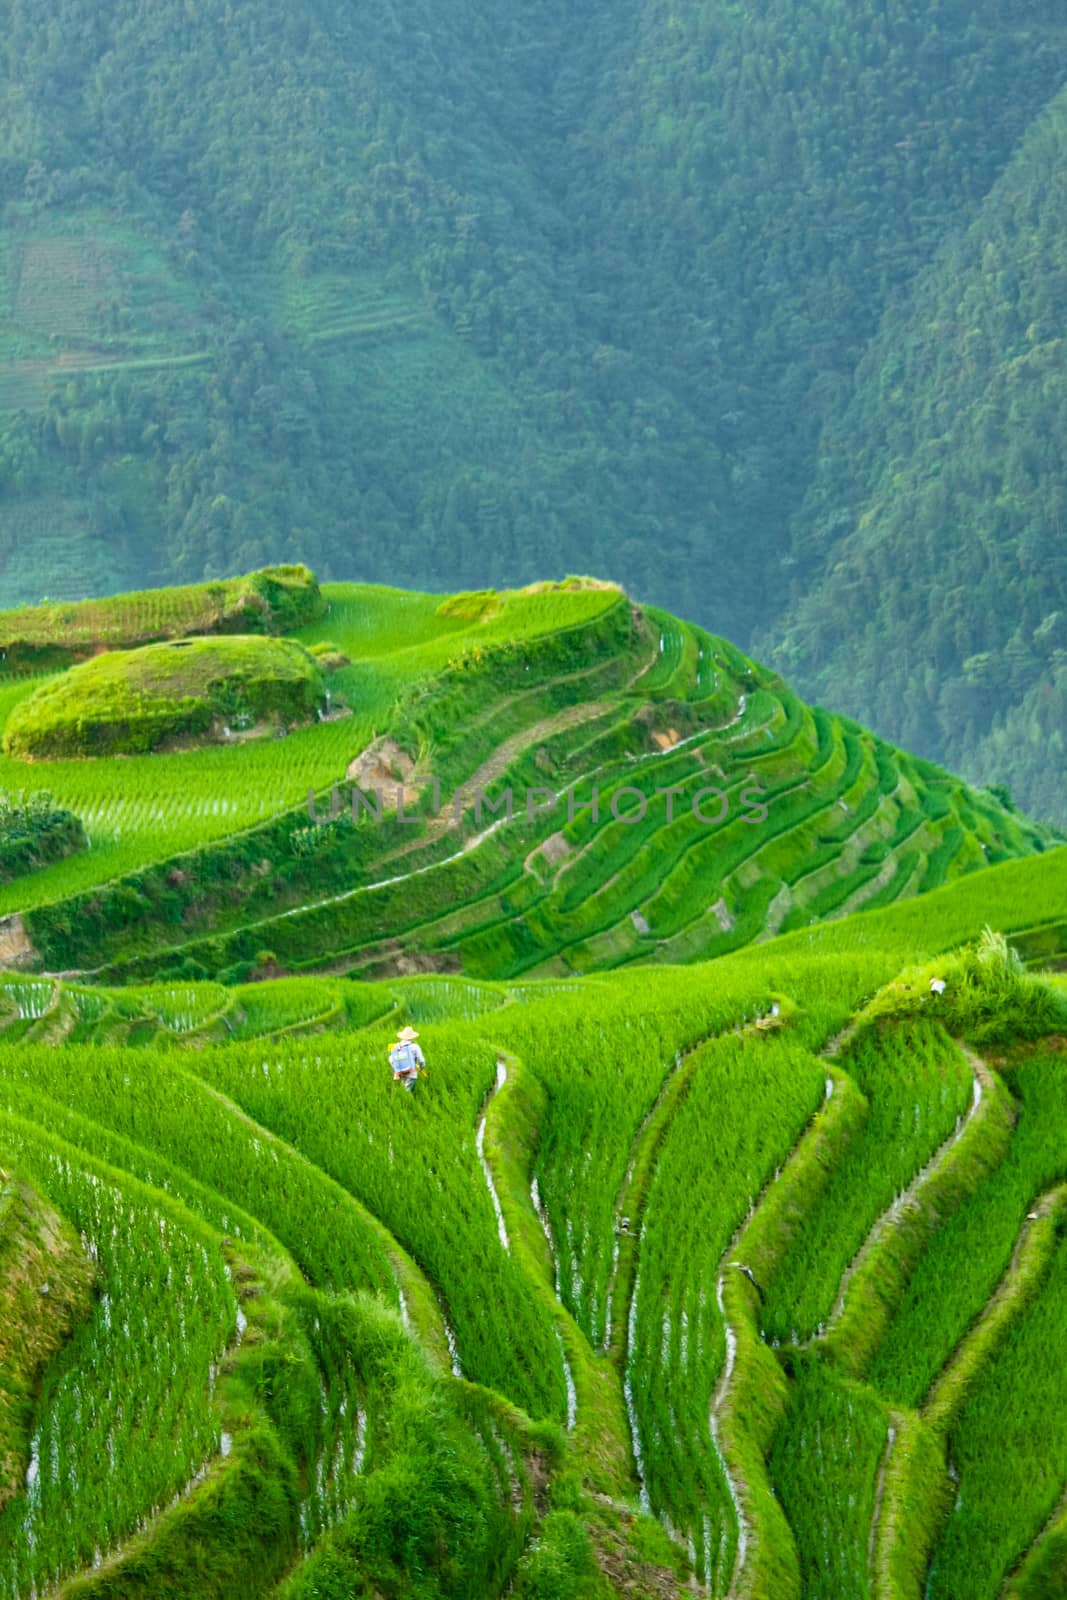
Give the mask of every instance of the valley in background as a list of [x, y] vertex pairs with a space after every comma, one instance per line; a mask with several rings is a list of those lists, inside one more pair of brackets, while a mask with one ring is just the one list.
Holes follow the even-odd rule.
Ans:
[[179, 3], [14, 5], [0, 55], [6, 114], [0, 152], [0, 594], [8, 605], [216, 577], [276, 562], [310, 561], [326, 577], [423, 588], [508, 587], [579, 569], [615, 576], [632, 592], [729, 638], [785, 671], [797, 688], [979, 783], [1007, 782], [1025, 810], [1063, 824], [1067, 579], [1064, 565], [1062, 191], [1067, 33], [1051, 0], [882, 4], [837, 0], [801, 13], [781, 0], [753, 9], [707, 0], [676, 13], [644, 0], [576, 9], [564, 0], [473, 10], [456, 0], [363, 16], [339, 0], [266, 21], [259, 6]]

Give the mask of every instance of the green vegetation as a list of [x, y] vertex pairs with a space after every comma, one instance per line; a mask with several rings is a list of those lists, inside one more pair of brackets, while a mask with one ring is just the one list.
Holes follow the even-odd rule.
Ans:
[[804, 1596], [819, 1597], [836, 1594], [867, 1597], [871, 1595], [869, 1546], [876, 1501], [879, 1468], [885, 1447], [888, 1425], [886, 1407], [870, 1390], [841, 1380], [825, 1363], [790, 1353], [788, 1369], [793, 1382], [788, 1413], [778, 1434], [769, 1467], [782, 1499], [784, 1512], [795, 1538]]
[[68, 665], [103, 648], [128, 649], [159, 640], [218, 633], [285, 633], [316, 621], [327, 608], [316, 579], [305, 565], [264, 569], [246, 577], [184, 587], [113, 596], [107, 600], [24, 608], [0, 613], [0, 661], [4, 676]]
[[[641, 1221], [641, 1244], [627, 1328], [626, 1377], [641, 1454], [643, 1479], [650, 1502], [665, 1511], [671, 1524], [698, 1545], [698, 1575], [717, 1593], [725, 1592], [738, 1557], [736, 1519], [717, 1435], [707, 1429], [708, 1412], [719, 1405], [714, 1391], [727, 1359], [728, 1326], [717, 1281], [718, 1268], [753, 1195], [759, 1195], [786, 1157], [823, 1096], [825, 1073], [791, 1040], [756, 1039], [711, 1046], [676, 1117], [660, 1157]], [[694, 1193], [693, 1173], [701, 1170], [721, 1174], [718, 1183]]]
[[71, 1227], [23, 1180], [0, 1170], [0, 1301], [3, 1307], [0, 1346], [0, 1511], [19, 1489], [29, 1468], [31, 1427], [36, 1383], [59, 1348], [89, 1310], [94, 1270]]
[[865, 717], [912, 749], [947, 760], [978, 782], [1007, 784], [1025, 808], [1063, 823], [1064, 729], [1067, 725], [1067, 610], [1062, 582], [1063, 479], [1054, 442], [1063, 428], [1067, 370], [1057, 311], [1056, 270], [1065, 246], [1059, 184], [1067, 138], [1067, 90], [1061, 90], [1030, 128], [969, 227], [951, 231], [908, 293], [888, 312], [833, 420], [795, 540], [804, 569], [803, 597], [773, 629], [777, 659], [807, 691]]
[[[0, 893], [0, 913], [19, 912], [27, 945], [19, 959], [58, 970], [105, 970], [109, 980], [219, 976], [228, 982], [326, 967], [374, 979], [419, 970], [511, 979], [727, 953], [755, 939], [909, 896], [1012, 856], [1044, 850], [1056, 837], [998, 801], [879, 741], [856, 724], [803, 704], [780, 679], [721, 639], [654, 609], [639, 610], [615, 587], [580, 578], [513, 592], [438, 597], [356, 586], [326, 586], [327, 614], [289, 640], [231, 637], [177, 641], [99, 656], [43, 683], [0, 680], [1, 778], [15, 784], [23, 752], [49, 757], [49, 788], [85, 825], [90, 849]], [[316, 704], [326, 715], [278, 742], [247, 739], [240, 725], [268, 704], [284, 721]], [[291, 692], [267, 667], [285, 655], [297, 664]], [[122, 751], [154, 749], [116, 763], [98, 754], [117, 742]]]
[[651, 0], [573, 10], [555, 0], [521, 8], [407, 0], [403, 14], [356, 18], [342, 0], [298, 1], [267, 28], [253, 6], [206, 0], [191, 38], [181, 0], [128, 0], [104, 9], [40, 0], [0, 46], [4, 207], [0, 228], [0, 581], [5, 604], [198, 579], [306, 557], [325, 576], [481, 590], [576, 567], [603, 572], [784, 664], [808, 692], [984, 783], [1008, 780], [1023, 807], [1062, 823], [1065, 581], [1060, 555], [1063, 352], [1058, 319], [1066, 38], [1052, 1], [826, 0], [818, 8], [697, 0], [669, 21]]
[[1010, 1340], [997, 1351], [973, 1387], [952, 1430], [949, 1449], [959, 1477], [957, 1501], [934, 1556], [930, 1594], [937, 1597], [956, 1595], [964, 1584], [976, 1600], [998, 1594], [998, 1583], [974, 1575], [1008, 1573], [1039, 1535], [1059, 1505], [1067, 1475], [1067, 1437], [1065, 1433], [1064, 1367], [1058, 1353], [1067, 1306], [1067, 1262], [1061, 1237], [1042, 1293], [1018, 1315]]
[[140, 754], [182, 741], [193, 744], [224, 741], [243, 733], [283, 732], [323, 715], [327, 702], [323, 675], [313, 655], [295, 641], [241, 635], [207, 639], [185, 639], [100, 655], [41, 685], [11, 713], [3, 732], [4, 753], [19, 760], [32, 760]]
[[[203, 1070], [238, 1106], [296, 1146], [380, 1218], [399, 1242], [423, 1263], [446, 1298], [462, 1369], [536, 1416], [565, 1416], [563, 1375], [551, 1336], [507, 1255], [498, 1249], [497, 1228], [489, 1195], [471, 1180], [478, 1164], [471, 1130], [495, 1076], [495, 1060], [485, 1044], [466, 1045], [461, 1030], [453, 1028], [447, 1041], [425, 1030], [426, 1047], [434, 1056], [435, 1097], [405, 1096], [397, 1107], [382, 1065], [382, 1042], [318, 1041], [305, 1046], [280, 1044], [265, 1060], [262, 1046], [238, 1046], [213, 1056]], [[484, 1264], [473, 1278], [463, 1264], [477, 1258]], [[393, 1159], [393, 1143], [405, 1152], [402, 1166]]]
[[[82, 741], [162, 682], [175, 715], [194, 689], [213, 718], [250, 716], [262, 664], [295, 662], [297, 682], [354, 708], [276, 740], [138, 754], [53, 760], [54, 794], [11, 804], [22, 824], [97, 792], [84, 851], [6, 884], [0, 899], [0, 1432], [0, 1600], [50, 1592], [99, 1600], [323, 1600], [680, 1600], [696, 1588], [720, 1600], [895, 1600], [1050, 1593], [1063, 1558], [1067, 1470], [1062, 1416], [1067, 990], [1039, 969], [1063, 949], [1067, 849], [1011, 807], [800, 698], [728, 642], [586, 578], [521, 591], [438, 596], [327, 585], [328, 612], [290, 637], [225, 633], [114, 649], [36, 683], [9, 674], [0, 709], [9, 742], [53, 699], [90, 705], [86, 682], [108, 690]], [[419, 1032], [429, 1070], [410, 1095], [393, 1082], [386, 1051], [404, 1023]], [[507, 818], [507, 787], [545, 803]], [[132, 842], [114, 821], [144, 796]], [[184, 812], [165, 784], [188, 775]]]
[[[871, 1593], [871, 1550], [888, 1573], [930, 1569], [935, 1590], [993, 1594], [1018, 1562], [1051, 1560], [1042, 1539], [1067, 1480], [1057, 1415], [1040, 1400], [1063, 1364], [1058, 1233], [1052, 1223], [1020, 1257], [1014, 1247], [1036, 1197], [1067, 1178], [1056, 1140], [1065, 1118], [1059, 1056], [1041, 1041], [1067, 1026], [1067, 1001], [989, 936], [936, 964], [947, 988], [932, 995], [912, 944], [855, 945], [848, 919], [823, 929], [820, 949], [798, 948], [796, 934], [701, 966], [508, 985], [420, 975], [362, 986], [335, 975], [230, 987], [193, 983], [118, 990], [9, 974], [0, 985], [0, 1149], [5, 1170], [25, 1173], [23, 1217], [33, 1217], [37, 1193], [80, 1234], [101, 1287], [84, 1324], [57, 1322], [6, 1517], [12, 1600], [34, 1579], [86, 1569], [71, 1594], [224, 1596], [250, 1584], [291, 1600], [310, 1595], [533, 1596], [683, 1595], [690, 1571], [714, 1595], [737, 1583], [757, 1599]], [[833, 1339], [795, 1344], [823, 1321], [866, 1236], [885, 1254], [937, 1191], [942, 1221], [903, 1266], [897, 1304], [861, 1383], [843, 1376]], [[1014, 1054], [1000, 1067], [1016, 1124], [971, 1189], [947, 1190], [952, 1127], [971, 1099], [971, 1073], [944, 1029], [992, 1037], [994, 1017]], [[384, 1055], [393, 1027], [415, 1017], [431, 1069], [412, 1097], [394, 1088]], [[973, 941], [980, 931], [965, 881], [946, 892]], [[957, 1464], [964, 1496], [946, 1522], [945, 1458]], [[1017, 1448], [1003, 1449], [1016, 1411], [1033, 1418]], [[86, 1414], [95, 1419], [76, 1460], [69, 1430]], [[898, 1215], [892, 1197], [911, 1183], [915, 1202]], [[117, 1414], [112, 1395], [145, 1397]], [[888, 1427], [905, 1442], [886, 1457]], [[903, 1357], [919, 1376], [894, 1377]]]
[[[144, 1515], [165, 1504], [219, 1448], [211, 1368], [233, 1334], [236, 1307], [219, 1250], [206, 1248], [206, 1231], [192, 1216], [80, 1155], [74, 1168], [67, 1147], [17, 1118], [5, 1115], [0, 1137], [6, 1158], [27, 1172], [79, 1234], [92, 1241], [99, 1295], [64, 1360], [49, 1367], [36, 1413], [24, 1490], [1, 1511], [5, 1595], [17, 1597], [55, 1571], [68, 1570], [85, 1559], [85, 1521], [88, 1508], [95, 1514], [91, 1550], [130, 1536]], [[171, 1353], [167, 1366], [150, 1362], [153, 1349]], [[116, 1458], [124, 1463], [121, 1479], [109, 1469]]]
[[[1063, 1064], [1050, 1056], [1039, 1070], [1026, 1069], [1012, 1084], [1017, 1093], [1017, 1125], [1007, 1154], [975, 1196], [949, 1220], [928, 1247], [889, 1329], [872, 1374], [889, 1397], [912, 1405], [922, 1399], [939, 1370], [995, 1288], [1012, 1255], [1016, 1239], [1035, 1201], [1064, 1178], [1063, 1159], [1057, 1144], [1057, 1132], [1063, 1112], [1065, 1086]], [[927, 1292], [934, 1283], [940, 1284], [936, 1299]]]
[[953, 1132], [972, 1100], [973, 1080], [962, 1057], [936, 1025], [921, 1022], [885, 1035], [867, 1033], [848, 1051], [848, 1073], [866, 1099], [862, 1128], [855, 1134], [834, 1171], [816, 1207], [808, 1213], [786, 1263], [768, 1293], [762, 1320], [764, 1330], [773, 1343], [797, 1343], [813, 1336], [829, 1318], [841, 1279], [876, 1221]]
[[0, 795], [0, 882], [8, 882], [86, 848], [88, 843], [81, 820], [68, 811], [57, 807], [51, 795], [44, 791], [34, 791], [28, 797]]
[[[440, 597], [351, 585], [328, 587], [329, 616], [299, 632], [308, 649], [325, 640], [339, 644], [354, 664], [331, 675], [327, 688], [332, 701], [347, 701], [354, 714], [293, 731], [284, 742], [269, 741], [129, 757], [118, 768], [108, 760], [51, 761], [47, 778], [58, 803], [82, 818], [92, 842], [88, 854], [37, 876], [31, 889], [0, 893], [0, 912], [61, 898], [251, 827], [289, 808], [300, 807], [305, 826], [308, 789], [318, 792], [342, 776], [353, 759], [388, 722], [391, 709], [405, 687], [439, 672], [467, 647], [528, 639], [589, 623], [618, 602], [617, 590], [544, 586], [501, 597], [496, 617], [471, 625], [438, 614]], [[0, 716], [5, 717], [34, 690], [33, 680], [0, 677]], [[25, 785], [24, 763], [0, 755], [0, 784], [13, 791]], [[168, 595], [147, 597], [167, 610]]]

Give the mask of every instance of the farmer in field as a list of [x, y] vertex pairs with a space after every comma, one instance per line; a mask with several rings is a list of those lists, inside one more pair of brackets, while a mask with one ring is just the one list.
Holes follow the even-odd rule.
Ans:
[[412, 1093], [419, 1075], [425, 1073], [425, 1060], [423, 1052], [417, 1041], [418, 1035], [412, 1027], [406, 1026], [399, 1030], [397, 1039], [389, 1049], [389, 1058], [393, 1073], [394, 1081], [401, 1082], [408, 1091]]

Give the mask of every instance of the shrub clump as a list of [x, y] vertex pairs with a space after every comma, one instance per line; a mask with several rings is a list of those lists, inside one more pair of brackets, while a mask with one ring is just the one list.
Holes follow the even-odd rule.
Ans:
[[861, 1015], [863, 1021], [922, 1013], [942, 1023], [951, 1033], [977, 1043], [996, 1042], [1018, 1038], [1034, 1040], [1067, 1027], [1067, 997], [1040, 975], [1027, 972], [1019, 957], [1002, 934], [987, 927], [978, 941], [953, 955], [905, 971], [898, 980], [881, 991]]
[[85, 849], [88, 843], [82, 822], [76, 815], [57, 806], [51, 795], [43, 790], [26, 797], [0, 794], [0, 883], [7, 883], [32, 871]]
[[144, 753], [182, 741], [223, 742], [249, 732], [284, 729], [312, 721], [327, 703], [321, 667], [305, 648], [294, 641], [256, 635], [235, 635], [165, 642], [135, 650], [102, 654], [45, 684], [12, 711], [2, 742], [7, 755], [28, 760]]
[[310, 646], [311, 653], [325, 671], [332, 672], [339, 671], [351, 665], [351, 658], [332, 641], [323, 641]]
[[588, 1534], [584, 1525], [572, 1511], [559, 1510], [549, 1513], [542, 1523], [540, 1531], [520, 1562], [514, 1593], [523, 1600], [590, 1600], [603, 1589], [597, 1581], [597, 1568]]

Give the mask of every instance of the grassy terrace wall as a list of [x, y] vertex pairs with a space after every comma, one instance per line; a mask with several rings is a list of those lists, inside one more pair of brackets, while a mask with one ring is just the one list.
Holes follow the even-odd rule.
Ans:
[[[408, 845], [419, 832], [386, 811], [379, 827], [359, 829], [350, 825], [352, 785], [339, 784], [341, 819], [337, 825], [314, 829], [306, 806], [197, 852], [175, 857], [117, 882], [27, 914], [26, 930], [49, 968], [97, 967], [147, 945], [186, 942], [195, 930], [271, 914], [304, 899], [325, 897], [365, 875], [375, 860]], [[497, 706], [509, 686], [524, 697], [514, 706], [510, 729], [521, 728], [530, 717], [558, 711], [596, 692], [617, 690], [637, 668], [634, 653], [638, 642], [629, 602], [620, 600], [591, 622], [512, 647], [466, 656], [401, 703], [395, 733], [417, 752], [430, 745], [432, 768], [445, 783], [460, 765], [462, 777], [494, 750], [501, 735], [500, 722], [478, 724], [478, 715]], [[430, 845], [430, 858], [447, 854], [455, 846], [444, 839]], [[263, 945], [253, 942], [251, 951], [234, 953], [224, 965], [254, 956]], [[317, 800], [317, 813], [329, 815], [330, 796]], [[428, 791], [421, 805], [424, 816], [431, 800]], [[160, 939], [160, 930], [172, 930], [172, 939]]]
[[[3, 898], [49, 970], [106, 970], [109, 980], [222, 974], [231, 982], [261, 971], [330, 969], [386, 978], [410, 963], [491, 978], [592, 970], [633, 962], [689, 960], [898, 899], [1051, 842], [1051, 836], [996, 799], [886, 745], [853, 722], [804, 705], [781, 680], [727, 643], [651, 607], [640, 613], [618, 590], [578, 582], [501, 595], [415, 596], [348, 585], [329, 590], [331, 613], [302, 636], [312, 649], [335, 643], [349, 660], [330, 685], [354, 714], [295, 730], [286, 741], [162, 751], [118, 763], [75, 760], [54, 767], [57, 792], [84, 808], [91, 849]], [[358, 754], [371, 790], [408, 781], [404, 823], [391, 811], [352, 827], [349, 787], [337, 783], [337, 821], [321, 827], [307, 816], [303, 797], [317, 791], [317, 818], [330, 815], [329, 780], [340, 779]], [[6, 708], [9, 741], [34, 710], [25, 685], [11, 684]], [[726, 810], [717, 820], [691, 811], [702, 791]], [[516, 795], [515, 818], [498, 827], [506, 786]], [[413, 795], [431, 774], [441, 785], [441, 814], [428, 786]], [[90, 662], [59, 682], [69, 687], [98, 666]], [[472, 806], [473, 787], [489, 791], [490, 807]], [[235, 641], [215, 639], [189, 648], [224, 649]], [[592, 788], [600, 790], [600, 816], [591, 816]]]
[[[40, 1379], [50, 1361], [90, 1309], [94, 1279], [93, 1263], [69, 1224], [22, 1178], [0, 1168], [0, 1368], [5, 1378], [0, 1389], [0, 1511], [19, 1492], [29, 1466], [34, 1403]], [[49, 1284], [49, 1296], [39, 1294], [35, 1281], [43, 1278]]]
[[[593, 722], [547, 735], [543, 718], [598, 692], [593, 678], [555, 680], [460, 720], [452, 745], [424, 760], [460, 777], [506, 748], [511, 729], [540, 728], [489, 784], [490, 793], [509, 782], [520, 797], [515, 819], [485, 836], [494, 816], [468, 808], [461, 828], [410, 828], [386, 811], [381, 823], [354, 828], [345, 817], [347, 790], [339, 791], [342, 814], [332, 826], [311, 827], [305, 811], [190, 858], [191, 882], [182, 859], [80, 901], [74, 933], [85, 937], [82, 918], [94, 919], [100, 930], [94, 948], [109, 960], [109, 976], [127, 981], [158, 973], [244, 977], [265, 951], [293, 971], [329, 964], [387, 977], [398, 954], [427, 952], [447, 969], [506, 978], [556, 959], [559, 971], [731, 950], [780, 925], [784, 899], [795, 923], [846, 909], [891, 869], [898, 893], [909, 881], [880, 850], [869, 864], [861, 851], [865, 831], [882, 841], [904, 826], [931, 850], [971, 801], [953, 779], [938, 773], [938, 789], [877, 798], [878, 814], [857, 825], [856, 786], [876, 782], [877, 742], [832, 726], [821, 733], [800, 704], [788, 696], [778, 735], [764, 739], [756, 695], [751, 729], [733, 744], [711, 733], [687, 749], [647, 754], [648, 731], [625, 705], [592, 706]], [[542, 785], [558, 792], [576, 781], [579, 804], [589, 793], [591, 771], [601, 789], [602, 819], [522, 816], [522, 794]], [[965, 872], [984, 860], [978, 840], [992, 840], [991, 850], [1024, 846], [1029, 838], [991, 802], [974, 813], [977, 828], [946, 872]], [[63, 940], [67, 905], [29, 912], [26, 926], [50, 968], [86, 965]], [[720, 826], [704, 827], [687, 810], [688, 797], [705, 786], [718, 755], [732, 764], [723, 788], [731, 810]], [[608, 808], [614, 793], [637, 789], [649, 797], [646, 818], [633, 827], [612, 820]], [[761, 826], [746, 823], [744, 795], [757, 795], [769, 809]], [[130, 896], [113, 932], [98, 920], [123, 890]], [[674, 784], [683, 798], [672, 823], [656, 790]], [[603, 727], [593, 743], [597, 764], [589, 767], [589, 727]], [[941, 821], [926, 822], [923, 801], [935, 802]], [[668, 719], [681, 724], [686, 708], [667, 705]], [[894, 754], [899, 776], [908, 771], [906, 759]], [[853, 806], [840, 808], [841, 793], [853, 794]]]
[[315, 576], [307, 567], [296, 565], [264, 569], [248, 576], [171, 589], [136, 592], [107, 599], [24, 608], [0, 613], [0, 674], [57, 670], [94, 653], [101, 648], [126, 649], [156, 641], [196, 634], [231, 633], [286, 633], [319, 619], [326, 607]]
[[[537, 636], [489, 646], [471, 645], [441, 674], [410, 689], [402, 697], [390, 722], [390, 735], [413, 757], [428, 749], [434, 757], [434, 769], [443, 781], [457, 774], [453, 753], [462, 746], [470, 723], [502, 698], [529, 691], [535, 685], [570, 679], [573, 688], [561, 697], [561, 704], [573, 703], [583, 683], [578, 674], [590, 673], [593, 688], [621, 689], [638, 668], [634, 653], [647, 636], [642, 634], [629, 599], [622, 595], [593, 620]], [[482, 755], [494, 747], [491, 733], [480, 742]]]

